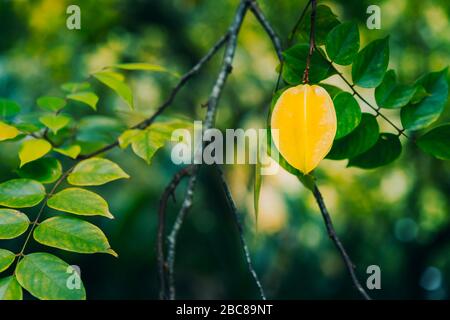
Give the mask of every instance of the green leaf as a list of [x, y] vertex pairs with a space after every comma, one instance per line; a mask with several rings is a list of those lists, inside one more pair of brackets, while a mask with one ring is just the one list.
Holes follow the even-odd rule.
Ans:
[[[2, 249], [0, 249], [0, 272], [2, 272], [9, 268], [10, 265], [14, 262], [15, 258], [16, 257], [14, 253], [8, 250]], [[1, 229], [1, 225], [0, 227]]]
[[23, 142], [19, 151], [20, 167], [21, 167], [27, 163], [38, 159], [42, 157], [49, 152], [52, 148], [51, 144], [47, 141], [43, 139], [31, 139]]
[[335, 108], [337, 120], [337, 129], [335, 139], [339, 139], [347, 135], [353, 131], [359, 124], [361, 120], [361, 110], [358, 103], [355, 99], [350, 93], [346, 92], [341, 92], [334, 97], [333, 102]]
[[68, 182], [73, 185], [80, 186], [95, 186], [100, 185], [119, 179], [125, 178], [129, 178], [129, 175], [124, 172], [118, 165], [111, 161], [107, 159], [99, 158], [93, 158], [82, 161], [77, 164], [72, 172], [68, 177]]
[[20, 112], [20, 107], [15, 101], [7, 99], [0, 99], [0, 117], [4, 118], [8, 117], [12, 117], [16, 115]]
[[376, 40], [370, 43], [357, 54], [352, 66], [352, 78], [354, 83], [360, 87], [369, 88], [377, 87], [382, 81], [388, 65], [389, 59], [389, 37]]
[[401, 85], [397, 84], [396, 79], [395, 70], [389, 70], [385, 75], [382, 82], [375, 90], [375, 98], [378, 106], [384, 108], [399, 108], [405, 106], [413, 97], [416, 91], [417, 87], [413, 86]]
[[13, 179], [8, 181], [7, 181], [0, 184], [0, 205], [8, 207], [17, 208], [32, 207], [36, 205], [41, 202], [44, 198], [46, 193], [44, 186], [40, 183], [36, 181], [28, 179]]
[[23, 296], [22, 289], [17, 281], [15, 276], [11, 276], [6, 278], [0, 279], [0, 300], [22, 300]]
[[109, 210], [107, 202], [96, 193], [80, 188], [67, 188], [52, 196], [47, 203], [48, 207], [61, 211], [80, 215], [91, 216], [98, 215], [107, 217], [112, 219], [113, 217]]
[[37, 105], [43, 109], [54, 112], [57, 112], [66, 106], [66, 102], [63, 98], [50, 96], [44, 96], [37, 99]]
[[16, 127], [12, 126], [0, 121], [0, 141], [3, 141], [13, 139], [17, 137], [20, 133], [20, 132]]
[[57, 216], [44, 221], [34, 230], [34, 239], [40, 243], [52, 247], [73, 252], [90, 254], [93, 253], [107, 253], [117, 257], [117, 254], [112, 250], [108, 241], [101, 229], [90, 223], [74, 217], [69, 217]]
[[52, 130], [53, 133], [55, 134], [61, 129], [65, 127], [70, 123], [71, 119], [70, 117], [60, 114], [49, 114], [42, 116], [39, 118], [40, 122], [44, 124], [47, 127]]
[[81, 151], [81, 147], [78, 145], [72, 145], [70, 146], [62, 147], [53, 149], [54, 151], [69, 157], [73, 159], [76, 159], [80, 153]]
[[[318, 46], [325, 44], [326, 38], [329, 33], [335, 26], [339, 24], [339, 21], [336, 16], [327, 5], [318, 5], [316, 9], [315, 32], [315, 41]], [[309, 16], [307, 19], [303, 19], [299, 29], [300, 31], [300, 36], [302, 40], [308, 42], [310, 34], [310, 21]]]
[[403, 127], [408, 130], [419, 130], [425, 128], [438, 119], [444, 109], [447, 101], [448, 95], [447, 68], [441, 71], [429, 73], [418, 80], [416, 84], [423, 86], [429, 95], [424, 97], [421, 101], [415, 104], [410, 104], [401, 109], [401, 119]]
[[98, 97], [95, 93], [87, 91], [83, 91], [85, 92], [80, 92], [74, 93], [67, 95], [68, 99], [76, 101], [81, 102], [89, 106], [94, 110], [96, 110], [97, 103], [99, 99]]
[[334, 99], [336, 95], [344, 91], [338, 87], [324, 83], [321, 83], [320, 86], [324, 88], [328, 93], [332, 99]]
[[416, 143], [423, 151], [439, 159], [450, 160], [450, 122], [445, 124], [441, 125], [434, 128], [418, 138], [417, 137]]
[[410, 103], [415, 104], [419, 103], [421, 100], [430, 95], [425, 89], [422, 85], [416, 84], [416, 90], [410, 102]]
[[[295, 85], [302, 83], [304, 71], [306, 67], [307, 56], [309, 55], [309, 44], [301, 43], [302, 44], [297, 44], [283, 52], [283, 55], [285, 62], [283, 69], [283, 78], [288, 84]], [[316, 83], [336, 73], [327, 60], [315, 49], [311, 58], [309, 77], [310, 83]]]
[[98, 80], [110, 88], [114, 91], [126, 102], [128, 106], [132, 109], [134, 108], [133, 101], [132, 91], [124, 81], [117, 77], [117, 73], [112, 72], [108, 71], [101, 71], [93, 74], [93, 76]]
[[86, 90], [90, 88], [90, 84], [87, 82], [69, 82], [61, 85], [61, 89], [64, 91], [71, 93], [82, 91]]
[[401, 153], [402, 147], [398, 135], [393, 134], [389, 133], [381, 133], [375, 145], [373, 145], [370, 149], [359, 155], [349, 160], [348, 166], [359, 167], [365, 169], [370, 169], [386, 165], [392, 162], [398, 158]]
[[10, 209], [0, 209], [0, 239], [12, 239], [17, 237], [21, 235], [28, 229], [30, 222], [27, 216], [23, 213], [19, 211]]
[[20, 177], [25, 178], [36, 180], [44, 184], [52, 183], [56, 181], [62, 174], [62, 167], [60, 162], [56, 158], [42, 158], [32, 162], [28, 163], [18, 170], [17, 172]]
[[[16, 274], [17, 279], [21, 286], [37, 298], [43, 300], [86, 300], [86, 294], [85, 289], [81, 280], [72, 267], [56, 256], [46, 253], [32, 253], [24, 257], [19, 263], [17, 267]], [[78, 282], [80, 287], [70, 285], [72, 277], [77, 277], [79, 281], [74, 281], [74, 284]]]
[[362, 113], [361, 121], [357, 128], [353, 130], [350, 134], [340, 139], [334, 141], [332, 148], [326, 158], [335, 160], [339, 160], [349, 158], [353, 158], [369, 149], [377, 142], [379, 135], [379, 127], [375, 117], [373, 115], [366, 113]]
[[347, 23], [340, 24], [334, 27], [326, 37], [326, 49], [328, 56], [330, 60], [340, 65], [347, 65], [352, 63], [355, 57], [358, 52], [360, 44], [359, 33], [358, 27], [356, 23], [352, 22], [345, 22]]
[[119, 136], [119, 138], [118, 139], [120, 148], [124, 149], [128, 147], [138, 135], [142, 134], [142, 130], [136, 129], [130, 129], [125, 131]]
[[147, 63], [123, 63], [121, 64], [117, 64], [112, 66], [111, 68], [123, 69], [124, 70], [133, 70], [148, 71], [159, 72], [168, 73], [174, 76], [179, 77], [179, 74], [178, 74], [167, 69], [161, 66]]

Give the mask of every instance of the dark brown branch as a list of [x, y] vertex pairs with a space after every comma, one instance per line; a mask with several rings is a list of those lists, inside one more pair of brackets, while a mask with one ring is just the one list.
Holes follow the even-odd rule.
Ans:
[[310, 27], [309, 48], [309, 50], [307, 58], [306, 65], [303, 76], [303, 83], [309, 83], [309, 73], [311, 60], [313, 53], [315, 49], [315, 26], [316, 12], [317, 4], [316, 0], [312, 0], [311, 2], [312, 8], [311, 12]]
[[354, 271], [355, 266], [346, 251], [335, 231], [331, 218], [328, 211], [326, 207], [322, 196], [317, 186], [315, 184], [313, 193], [320, 210], [325, 223], [328, 234], [330, 238], [334, 243], [343, 259], [347, 269], [356, 288], [366, 300], [371, 300], [370, 296], [366, 292], [360, 283]]
[[166, 216], [167, 203], [171, 195], [175, 201], [175, 191], [181, 181], [186, 177], [192, 175], [192, 166], [190, 165], [178, 171], [173, 177], [171, 181], [164, 191], [161, 197], [160, 202], [158, 218], [157, 248], [158, 264], [159, 277], [160, 285], [160, 299], [168, 299], [166, 281], [166, 267], [167, 269], [164, 253], [165, 224]]
[[256, 272], [253, 265], [248, 246], [245, 239], [244, 233], [243, 224], [241, 220], [235, 203], [232, 196], [231, 192], [225, 179], [224, 174], [220, 166], [216, 164], [215, 166], [219, 173], [221, 184], [225, 194], [228, 203], [239, 233], [240, 240], [245, 256], [248, 269], [254, 280], [258, 288], [262, 300], [266, 300], [266, 297], [263, 288]]
[[[237, 37], [245, 15], [247, 11], [250, 1], [248, 0], [242, 0], [235, 14], [233, 21], [230, 26], [228, 33], [229, 36], [221, 68], [208, 100], [207, 110], [203, 126], [204, 130], [210, 129], [214, 125], [218, 102], [227, 79], [232, 70], [232, 66], [237, 44]], [[177, 236], [186, 215], [192, 205], [193, 197], [196, 184], [198, 165], [194, 165], [193, 172], [189, 180], [188, 185], [182, 205], [171, 232], [168, 238], [168, 260], [167, 258], [168, 267], [169, 285], [170, 299], [175, 299], [175, 291], [174, 268], [175, 257]], [[203, 150], [194, 150], [197, 153]]]

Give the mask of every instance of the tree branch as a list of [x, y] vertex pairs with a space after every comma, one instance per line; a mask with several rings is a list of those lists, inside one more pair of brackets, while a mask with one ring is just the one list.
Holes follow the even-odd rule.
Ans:
[[[218, 102], [227, 79], [232, 70], [232, 64], [236, 49], [237, 43], [237, 37], [245, 15], [247, 11], [250, 1], [248, 0], [242, 0], [235, 14], [233, 21], [230, 26], [228, 33], [229, 36], [221, 68], [210, 95], [207, 105], [207, 110], [203, 126], [203, 130], [210, 129], [214, 125]], [[197, 177], [198, 164], [193, 167], [192, 177], [189, 180], [183, 203], [168, 239], [168, 269], [169, 285], [170, 299], [175, 299], [174, 263], [175, 259], [177, 236], [186, 215], [192, 205], [193, 198]], [[202, 151], [203, 145], [200, 150], [195, 150], [195, 154]]]
[[223, 189], [228, 203], [238, 230], [239, 236], [240, 236], [240, 240], [244, 253], [249, 272], [250, 272], [258, 288], [262, 300], [266, 300], [266, 297], [264, 291], [257, 274], [254, 268], [250, 254], [250, 252], [245, 239], [243, 227], [243, 224], [241, 220], [235, 203], [232, 196], [231, 192], [225, 179], [224, 174], [222, 170], [218, 164], [214, 164], [218, 172], [220, 177], [221, 183]]
[[309, 83], [309, 74], [311, 59], [316, 45], [315, 42], [315, 26], [316, 12], [317, 4], [316, 0], [312, 0], [311, 3], [312, 7], [311, 14], [310, 25], [309, 52], [307, 58], [306, 65], [303, 76], [303, 83]]
[[331, 218], [326, 207], [322, 196], [317, 186], [315, 184], [313, 193], [320, 210], [325, 223], [328, 234], [330, 238], [334, 243], [343, 259], [345, 263], [347, 269], [355, 286], [361, 294], [366, 300], [371, 300], [370, 296], [366, 292], [360, 283], [354, 271], [355, 266], [346, 251], [335, 231]]
[[283, 52], [282, 47], [280, 39], [274, 30], [257, 3], [256, 0], [249, 2], [250, 9], [257, 19], [266, 32], [267, 36], [268, 35], [272, 42], [278, 58], [281, 61], [283, 61], [282, 50]]
[[164, 242], [166, 210], [167, 206], [168, 199], [172, 196], [175, 202], [175, 191], [181, 181], [186, 177], [192, 175], [192, 165], [180, 169], [174, 176], [169, 184], [165, 189], [161, 197], [158, 218], [157, 250], [158, 262], [158, 266], [160, 286], [160, 299], [167, 299], [168, 297], [166, 293], [166, 281], [165, 270], [167, 267], [165, 263], [164, 250]]

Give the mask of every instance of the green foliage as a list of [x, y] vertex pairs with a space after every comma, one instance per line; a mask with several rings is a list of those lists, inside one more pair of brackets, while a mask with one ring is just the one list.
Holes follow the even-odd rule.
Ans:
[[32, 162], [26, 164], [17, 170], [17, 174], [21, 177], [35, 180], [40, 182], [46, 184], [52, 183], [59, 179], [62, 174], [62, 167], [61, 163], [57, 159], [50, 157], [44, 157]]
[[389, 43], [388, 45], [389, 38], [387, 37], [383, 39], [375, 40], [370, 43], [357, 54], [352, 66], [352, 78], [354, 83], [360, 87], [369, 88], [377, 87], [382, 81], [388, 65], [389, 59]]
[[0, 99], [0, 117], [4, 119], [5, 118], [14, 116], [20, 112], [20, 106], [15, 102], [11, 100], [7, 99]]
[[27, 216], [23, 213], [19, 211], [11, 209], [0, 209], [0, 239], [12, 239], [17, 237], [24, 233], [28, 229], [30, 222]]
[[22, 288], [20, 286], [15, 276], [11, 276], [4, 278], [0, 279], [0, 300], [22, 300], [23, 298]]
[[414, 130], [424, 129], [438, 119], [444, 109], [448, 96], [447, 68], [438, 72], [432, 72], [427, 74], [418, 80], [417, 84], [422, 86], [428, 94], [422, 99], [419, 102], [410, 104], [401, 109], [401, 120], [405, 129]]
[[0, 273], [4, 271], [14, 262], [15, 258], [15, 254], [12, 252], [8, 250], [2, 249], [0, 249]]
[[335, 139], [339, 139], [347, 135], [353, 131], [359, 124], [361, 120], [361, 110], [358, 103], [355, 99], [350, 93], [346, 92], [341, 92], [336, 95], [333, 100], [334, 105], [336, 113], [337, 121], [337, 129]]
[[68, 177], [68, 182], [73, 185], [80, 186], [91, 186], [102, 185], [109, 182], [119, 179], [125, 178], [129, 178], [129, 175], [124, 172], [118, 165], [111, 161], [106, 159], [98, 158], [93, 158], [82, 161], [76, 165], [74, 169]]
[[117, 64], [110, 67], [114, 68], [126, 70], [148, 71], [157, 72], [168, 73], [176, 77], [179, 77], [179, 74], [173, 72], [162, 66], [153, 64], [145, 63], [124, 63], [120, 64]]
[[331, 60], [331, 61], [340, 65], [347, 65], [352, 63], [355, 57], [358, 52], [360, 44], [359, 39], [359, 31], [356, 23], [350, 22], [346, 22], [338, 25], [331, 30], [328, 34], [326, 38], [326, 49], [328, 56]]
[[410, 102], [414, 95], [417, 89], [417, 86], [399, 85], [396, 81], [396, 75], [394, 70], [390, 70], [386, 72], [386, 73], [381, 84], [375, 89], [375, 98], [378, 106], [382, 108], [387, 108], [391, 109], [396, 108], [400, 108], [404, 106]]
[[360, 124], [351, 133], [344, 137], [335, 141], [330, 152], [327, 156], [328, 159], [339, 160], [350, 158], [353, 158], [369, 149], [377, 142], [379, 134], [379, 127], [375, 117], [373, 115], [366, 113], [362, 113]]
[[77, 215], [92, 216], [98, 215], [107, 217], [112, 219], [113, 217], [109, 210], [107, 202], [100, 196], [94, 192], [79, 188], [67, 188], [55, 194], [48, 200], [47, 204], [50, 208], [65, 212], [72, 213]]
[[74, 217], [57, 216], [44, 221], [34, 230], [34, 239], [38, 242], [45, 245], [73, 252], [82, 253], [107, 253], [117, 257], [117, 254], [112, 250], [108, 241], [102, 230], [90, 223]]
[[[309, 44], [303, 43], [295, 45], [282, 53], [285, 60], [283, 71], [283, 79], [288, 83], [292, 85], [300, 84], [302, 81], [303, 73], [306, 67], [306, 63], [309, 52]], [[316, 51], [314, 51], [311, 60], [309, 75], [310, 83], [316, 83], [333, 75], [335, 71], [322, 55]]]
[[[24, 257], [19, 263], [16, 270], [16, 275], [18, 283], [34, 296], [43, 300], [86, 300], [86, 292], [80, 278], [80, 288], [75, 287], [73, 288], [67, 285], [70, 274], [68, 271], [74, 270], [68, 264], [56, 256], [46, 253], [32, 253]], [[72, 276], [77, 276], [74, 272]]]
[[107, 86], [111, 89], [125, 101], [128, 106], [132, 109], [134, 108], [132, 91], [124, 81], [124, 79], [122, 75], [118, 73], [110, 71], [101, 71], [93, 74], [93, 76], [98, 80]]
[[398, 136], [390, 133], [381, 133], [378, 138], [378, 141], [369, 149], [363, 153], [349, 160], [348, 166], [361, 167], [359, 168], [370, 169], [386, 165], [392, 162], [399, 157], [401, 153], [402, 147]]
[[8, 181], [7, 181], [0, 184], [0, 205], [8, 207], [17, 208], [33, 207], [39, 203], [44, 199], [45, 195], [45, 190], [44, 186], [40, 183], [36, 181], [29, 179], [13, 179]]
[[89, 82], [69, 82], [61, 85], [61, 89], [66, 92], [71, 93], [79, 92], [80, 91], [84, 91], [90, 88], [91, 86]]
[[450, 160], [450, 124], [447, 123], [436, 127], [432, 129], [423, 135], [419, 137], [416, 141], [417, 145], [425, 152], [430, 154], [437, 158], [445, 160]]
[[71, 118], [65, 115], [61, 114], [48, 114], [39, 118], [39, 121], [45, 125], [47, 127], [55, 134], [57, 134], [59, 130], [65, 127], [70, 123], [71, 119]]

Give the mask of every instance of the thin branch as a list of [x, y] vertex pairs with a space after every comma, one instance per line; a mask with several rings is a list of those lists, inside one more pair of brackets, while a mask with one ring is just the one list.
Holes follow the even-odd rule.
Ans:
[[316, 0], [312, 0], [311, 4], [312, 4], [311, 16], [310, 23], [310, 27], [309, 48], [309, 52], [307, 58], [306, 65], [303, 76], [303, 83], [309, 83], [309, 73], [311, 60], [315, 47], [315, 26], [316, 12], [317, 4]]
[[191, 175], [192, 171], [192, 166], [187, 166], [178, 171], [174, 176], [169, 184], [165, 189], [161, 197], [158, 218], [157, 250], [158, 260], [158, 264], [160, 287], [160, 299], [167, 299], [168, 297], [166, 293], [166, 284], [165, 269], [164, 244], [165, 222], [167, 203], [171, 195], [175, 201], [175, 191], [181, 181], [186, 177]]
[[355, 286], [361, 294], [366, 300], [371, 300], [370, 296], [366, 292], [360, 283], [354, 271], [355, 266], [346, 251], [335, 231], [331, 218], [328, 211], [326, 207], [322, 196], [316, 184], [313, 193], [320, 210], [325, 223], [328, 234], [332, 241], [333, 241], [344, 261], [347, 269]]
[[[229, 33], [227, 33], [220, 38], [212, 48], [208, 51], [206, 55], [197, 62], [188, 72], [184, 74], [176, 85], [172, 90], [169, 96], [157, 109], [150, 117], [144, 120], [131, 128], [132, 129], [143, 129], [151, 125], [162, 112], [171, 105], [179, 92], [190, 79], [197, 74], [200, 70], [218, 51], [227, 41], [229, 37]], [[81, 160], [93, 157], [100, 154], [110, 150], [118, 146], [120, 144], [116, 141], [106, 146], [87, 155], [81, 155], [76, 158]]]
[[250, 9], [264, 29], [271, 40], [279, 60], [283, 61], [281, 40], [280, 39], [274, 30], [262, 11], [256, 1], [256, 0], [250, 2], [249, 7], [250, 5]]
[[215, 166], [219, 173], [221, 184], [225, 194], [228, 203], [238, 230], [240, 240], [244, 253], [249, 272], [250, 272], [258, 288], [262, 300], [266, 300], [266, 297], [263, 288], [256, 272], [253, 265], [248, 246], [245, 239], [244, 233], [243, 224], [241, 220], [235, 203], [232, 196], [231, 192], [225, 179], [224, 174], [220, 166], [216, 164]]
[[[232, 70], [232, 64], [236, 50], [238, 34], [249, 5], [251, 1], [247, 0], [241, 0], [240, 4], [235, 14], [233, 21], [230, 26], [228, 33], [229, 36], [223, 59], [222, 65], [215, 83], [212, 89], [207, 105], [207, 110], [203, 126], [204, 130], [210, 129], [214, 125], [218, 102], [227, 79]], [[167, 261], [168, 267], [169, 286], [170, 300], [175, 299], [175, 291], [174, 268], [177, 236], [186, 215], [192, 205], [193, 197], [197, 179], [197, 175], [198, 165], [194, 165], [192, 175], [189, 180], [188, 185], [182, 205], [171, 232], [168, 238], [168, 257]], [[197, 153], [202, 151], [202, 149], [194, 151]]]
[[404, 129], [399, 128], [398, 126], [393, 123], [390, 119], [380, 112], [380, 108], [374, 106], [363, 97], [354, 87], [355, 85], [348, 81], [342, 73], [336, 69], [332, 62], [327, 59], [327, 60], [339, 76], [348, 86], [352, 91], [354, 95], [355, 95], [359, 98], [368, 106], [373, 110], [376, 112], [376, 116], [380, 116], [382, 118], [389, 124], [397, 131], [399, 135], [403, 135], [404, 137], [409, 138], [409, 136], [404, 133]]
[[27, 235], [20, 251], [16, 256], [18, 257], [16, 268], [21, 259], [24, 255], [26, 247], [30, 240], [34, 230], [36, 226], [37, 226], [46, 206], [48, 201], [53, 195], [56, 191], [59, 186], [62, 182], [72, 171], [74, 167], [73, 165], [71, 168], [70, 168], [62, 174], [60, 178], [56, 181], [51, 190], [45, 197], [41, 205], [37, 215], [35, 219], [31, 222], [31, 227], [27, 234]]
[[311, 4], [312, 0], [309, 0], [305, 7], [304, 7], [291, 32], [288, 38], [288, 46], [290, 46], [292, 45], [295, 38], [296, 33], [297, 33], [302, 21], [303, 21], [304, 18], [308, 9]]

